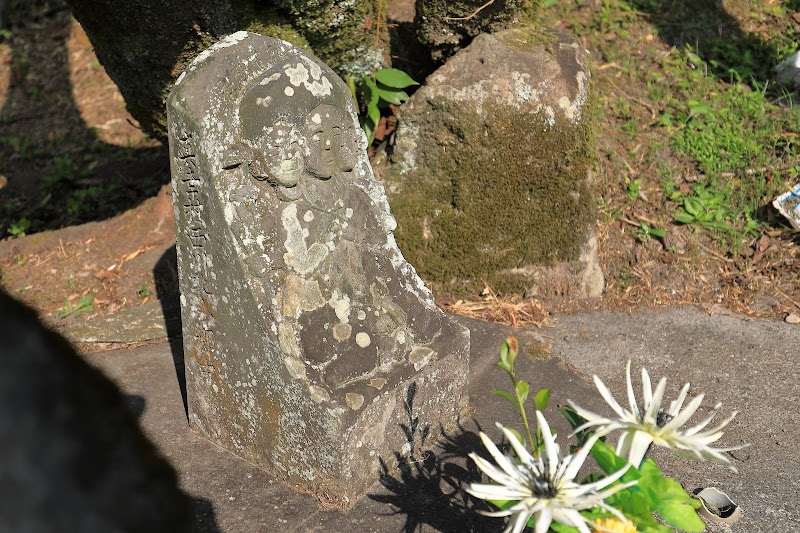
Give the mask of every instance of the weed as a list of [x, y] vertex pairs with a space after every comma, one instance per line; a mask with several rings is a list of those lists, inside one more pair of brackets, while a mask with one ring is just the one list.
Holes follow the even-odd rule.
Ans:
[[64, 319], [71, 316], [78, 318], [81, 314], [94, 312], [94, 308], [93, 304], [94, 296], [93, 294], [88, 294], [80, 299], [73, 305], [70, 300], [66, 300], [64, 306], [60, 309], [54, 312], [54, 316]]
[[637, 230], [637, 238], [642, 242], [646, 242], [654, 238], [658, 238], [660, 239], [666, 237], [666, 231], [651, 225], [650, 223], [642, 222], [640, 227]]
[[361, 84], [357, 88], [355, 80], [352, 76], [348, 76], [346, 80], [359, 109], [359, 119], [370, 143], [374, 140], [374, 132], [380, 120], [381, 114], [380, 109], [392, 104], [399, 105], [408, 100], [409, 96], [404, 89], [419, 84], [403, 71], [395, 68], [377, 70], [372, 76], [361, 74]]
[[28, 161], [36, 156], [35, 149], [33, 149], [34, 144], [30, 139], [15, 137], [0, 137], [0, 144], [4, 144], [10, 147], [14, 153], [11, 157], [12, 159], [16, 158]]
[[11, 225], [7, 231], [13, 237], [18, 238], [25, 237], [27, 232], [31, 229], [31, 221], [28, 219], [23, 217]]
[[18, 266], [24, 266], [27, 262], [28, 261], [24, 259], [21, 254], [16, 254], [12, 257]]
[[147, 287], [145, 283], [143, 283], [137, 288], [137, 292], [138, 296], [142, 299], [146, 299], [151, 297], [152, 295], [152, 291], [148, 288]]
[[639, 197], [641, 190], [642, 183], [642, 179], [639, 178], [632, 180], [625, 178], [626, 188], [626, 194], [631, 200], [635, 200]]

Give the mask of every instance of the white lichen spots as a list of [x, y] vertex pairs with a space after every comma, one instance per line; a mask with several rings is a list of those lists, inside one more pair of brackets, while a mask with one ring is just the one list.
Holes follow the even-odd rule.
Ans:
[[294, 90], [292, 87], [288, 86], [284, 88], [284, 94], [289, 97], [293, 96], [294, 94]]
[[283, 226], [287, 233], [287, 238], [284, 244], [287, 251], [283, 257], [286, 264], [302, 275], [307, 274], [315, 270], [327, 256], [329, 252], [328, 248], [319, 243], [313, 243], [310, 248], [306, 246], [307, 231], [301, 226], [297, 216], [297, 204], [291, 203], [283, 211], [281, 217]]
[[349, 323], [349, 317], [351, 308], [349, 295], [344, 294], [340, 295], [337, 289], [334, 289], [330, 299], [329, 298], [328, 303], [335, 313], [341, 323]]
[[312, 400], [317, 403], [327, 402], [330, 401], [330, 394], [323, 388], [316, 385], [309, 385], [309, 393]]
[[262, 234], [263, 235], [258, 235], [255, 240], [256, 240], [257, 245], [261, 248], [263, 248], [266, 237]]
[[316, 113], [312, 116], [311, 121], [315, 124], [321, 124], [321, 117], [319, 113]]
[[526, 73], [521, 73], [517, 71], [512, 71], [511, 77], [515, 87], [515, 93], [517, 97], [526, 102], [530, 99], [534, 91], [532, 86], [527, 82], [530, 78], [530, 74]]
[[352, 218], [353, 214], [353, 209], [348, 207], [348, 208], [345, 209], [345, 215], [348, 219]]
[[345, 393], [345, 401], [348, 406], [353, 410], [357, 410], [363, 406], [365, 399], [363, 395], [355, 393]]
[[272, 97], [268, 96], [264, 96], [266, 97], [257, 97], [256, 100], [256, 104], [263, 107], [269, 107], [272, 101]]
[[194, 70], [214, 52], [221, 49], [232, 46], [248, 37], [248, 32], [244, 31], [240, 31], [229, 35], [222, 39], [196, 56], [189, 67], [189, 70]]
[[338, 323], [333, 328], [333, 336], [337, 341], [342, 342], [350, 338], [352, 330], [352, 325], [344, 323]]
[[401, 330], [402, 331], [398, 331], [395, 335], [395, 340], [400, 344], [405, 344], [406, 340], [407, 340], [406, 336], [406, 332]]
[[307, 210], [304, 214], [302, 219], [306, 222], [310, 222], [314, 220], [314, 214], [311, 210]]
[[217, 384], [212, 384], [212, 388], [215, 393], [218, 393], [219, 391], [219, 386], [218, 388]]
[[360, 332], [356, 335], [355, 340], [357, 345], [362, 348], [365, 348], [369, 346], [371, 342], [370, 336], [365, 332]]
[[286, 65], [284, 69], [289, 78], [289, 82], [296, 87], [304, 86], [313, 96], [320, 97], [331, 95], [332, 90], [332, 85], [328, 78], [323, 75], [321, 67], [313, 61], [307, 58], [302, 57], [295, 67]]
[[378, 390], [382, 389], [388, 381], [384, 378], [371, 378], [369, 382], [369, 385], [374, 388]]
[[282, 74], [278, 72], [274, 72], [271, 76], [265, 78], [259, 82], [259, 85], [263, 86], [267, 85], [273, 81], [274, 81], [278, 80], [281, 76]]
[[436, 354], [436, 352], [429, 348], [421, 346], [415, 346], [411, 351], [408, 358], [416, 370], [418, 371], [429, 363]]
[[587, 96], [587, 76], [583, 71], [577, 73], [576, 79], [578, 87], [577, 94], [574, 101], [570, 101], [569, 97], [563, 96], [559, 99], [559, 106], [564, 112], [566, 118], [574, 123], [578, 123], [581, 118], [582, 109], [585, 103]]
[[301, 361], [292, 357], [285, 357], [284, 360], [285, 365], [290, 374], [293, 379], [306, 379], [306, 369], [304, 363]]
[[357, 316], [358, 320], [362, 320], [362, 321], [366, 319], [366, 314], [363, 310], [359, 310], [357, 314]]

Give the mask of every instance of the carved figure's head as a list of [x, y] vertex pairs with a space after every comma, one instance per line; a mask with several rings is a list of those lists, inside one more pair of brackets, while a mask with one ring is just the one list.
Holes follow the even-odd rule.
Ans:
[[303, 179], [327, 180], [333, 177], [341, 178], [352, 171], [357, 161], [357, 149], [355, 125], [351, 114], [352, 98], [346, 85], [330, 71], [326, 71], [314, 61], [300, 54], [285, 64], [272, 68], [255, 79], [242, 98], [238, 111], [241, 132], [239, 161], [234, 164], [247, 163], [252, 178], [268, 183], [275, 188], [282, 199], [293, 200], [300, 197], [302, 189], [298, 186]]

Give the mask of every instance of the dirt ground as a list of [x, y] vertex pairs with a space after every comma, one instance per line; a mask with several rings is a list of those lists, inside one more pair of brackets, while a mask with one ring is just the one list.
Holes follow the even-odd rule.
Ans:
[[[28, 302], [51, 322], [85, 320], [157, 298], [160, 291], [175, 289], [176, 280], [153, 278], [155, 265], [174, 272], [175, 229], [169, 185], [169, 162], [166, 148], [145, 136], [126, 112], [121, 95], [94, 56], [88, 39], [60, 0], [11, 1], [10, 31], [3, 32], [0, 43], [0, 232], [0, 282], [11, 294]], [[607, 279], [606, 295], [596, 300], [525, 301], [494, 295], [490, 289], [462, 300], [441, 296], [442, 306], [453, 311], [506, 322], [546, 324], [550, 313], [588, 309], [634, 309], [640, 306], [699, 304], [709, 312], [735, 311], [782, 320], [792, 313], [800, 314], [800, 245], [789, 232], [767, 228], [749, 244], [747, 253], [731, 258], [713, 240], [687, 226], [671, 228], [669, 239], [641, 242], [634, 237], [637, 225], [662, 215], [655, 211], [624, 212], [619, 220], [598, 222], [600, 257]], [[60, 319], [52, 315], [93, 294], [93, 311]], [[613, 68], [597, 70], [596, 81], [600, 90], [613, 90]], [[602, 154], [614, 152], [614, 136], [601, 134]], [[397, 11], [407, 17], [407, 4]]]

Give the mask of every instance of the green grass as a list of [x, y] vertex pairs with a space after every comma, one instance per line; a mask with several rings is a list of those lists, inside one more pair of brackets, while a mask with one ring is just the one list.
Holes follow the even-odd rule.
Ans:
[[[616, 199], [604, 198], [605, 211], [617, 216], [635, 202], [636, 208], [662, 212], [662, 219], [692, 226], [715, 237], [735, 255], [744, 241], [766, 224], [781, 224], [768, 216], [770, 201], [795, 181], [800, 173], [800, 107], [778, 105], [788, 92], [775, 81], [774, 65], [800, 47], [794, 16], [800, 9], [797, 0], [730, 0], [723, 8], [719, 2], [696, 0], [603, 0], [599, 3], [566, 0], [546, 10], [545, 23], [564, 27], [585, 38], [594, 50], [595, 83], [599, 90], [600, 113], [608, 118], [597, 137], [616, 141], [608, 143], [614, 150], [600, 167], [599, 190], [615, 191]], [[661, 190], [661, 198], [637, 198], [640, 191]]]

